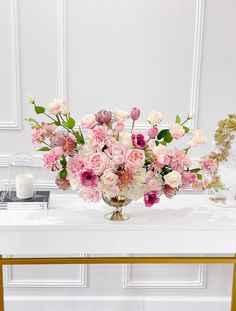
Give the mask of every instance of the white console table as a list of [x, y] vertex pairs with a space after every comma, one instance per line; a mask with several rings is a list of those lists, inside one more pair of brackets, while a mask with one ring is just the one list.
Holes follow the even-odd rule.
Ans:
[[[210, 203], [207, 196], [199, 195], [179, 195], [171, 200], [163, 198], [160, 203], [153, 208], [146, 208], [142, 202], [134, 202], [124, 208], [131, 216], [130, 220], [118, 223], [106, 220], [103, 215], [110, 209], [103, 202], [96, 204], [87, 204], [81, 201], [77, 195], [63, 194], [51, 195], [50, 209], [46, 211], [28, 210], [0, 210], [0, 311], [4, 311], [3, 265], [61, 264], [118, 264], [131, 263], [156, 264], [165, 263], [192, 264], [196, 263], [217, 264], [236, 264], [236, 258], [222, 256], [225, 254], [236, 254], [236, 208], [227, 209], [215, 207]], [[234, 271], [231, 311], [236, 311], [236, 267]], [[106, 257], [66, 257], [70, 254], [82, 254], [100, 253], [109, 255]], [[135, 253], [143, 254], [143, 257], [131, 257], [127, 256], [117, 257], [116, 254], [128, 254]], [[169, 257], [168, 254], [181, 254], [188, 254], [188, 257]], [[208, 254], [203, 257], [189, 257], [189, 255], [195, 253]], [[49, 258], [30, 258], [31, 255], [39, 255], [46, 254]], [[27, 258], [6, 257], [6, 255], [20, 255], [29, 255]], [[160, 254], [166, 253], [167, 257], [156, 257]], [[49, 257], [56, 253], [63, 257]], [[155, 257], [150, 257], [144, 255], [154, 253]], [[221, 254], [223, 255], [215, 258], [214, 254]]]

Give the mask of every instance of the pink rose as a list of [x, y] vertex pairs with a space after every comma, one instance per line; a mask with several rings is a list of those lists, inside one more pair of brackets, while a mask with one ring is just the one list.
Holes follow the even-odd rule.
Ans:
[[68, 113], [68, 109], [67, 108], [63, 102], [62, 100], [58, 99], [54, 99], [54, 101], [50, 103], [49, 102], [49, 107], [48, 109], [50, 114], [55, 115], [57, 115], [61, 113], [65, 115]]
[[123, 121], [121, 120], [117, 120], [114, 124], [115, 129], [118, 133], [119, 132], [123, 131], [125, 126]]
[[122, 155], [124, 156], [125, 155], [127, 151], [127, 147], [124, 145], [120, 143], [116, 143], [112, 145], [111, 148], [111, 152], [113, 156]]
[[43, 160], [44, 166], [53, 170], [58, 170], [60, 168], [60, 164], [58, 162], [61, 157], [63, 153], [63, 151], [61, 147], [55, 147], [45, 154], [44, 153]]
[[169, 130], [171, 135], [174, 139], [179, 139], [184, 136], [185, 132], [184, 127], [177, 123], [173, 123], [175, 124], [172, 124]]
[[64, 190], [68, 190], [66, 189], [70, 188], [71, 184], [70, 186], [70, 181], [68, 179], [64, 179], [64, 180], [58, 177], [55, 181], [56, 185], [61, 189]]
[[112, 160], [113, 160], [114, 164], [117, 166], [118, 166], [124, 163], [125, 161], [125, 157], [122, 155], [115, 155]]
[[82, 187], [79, 192], [79, 196], [85, 201], [92, 202], [98, 202], [100, 199], [101, 195], [97, 188], [93, 187]]
[[203, 157], [200, 163], [203, 170], [205, 172], [208, 174], [213, 174], [217, 168], [217, 162], [213, 159], [207, 156], [205, 157]]
[[96, 174], [100, 174], [104, 172], [108, 165], [108, 161], [107, 157], [104, 153], [100, 152], [99, 152], [92, 154], [89, 158], [88, 162], [88, 166], [92, 169], [93, 169]]
[[139, 168], [140, 168], [144, 165], [145, 161], [145, 154], [143, 150], [139, 149], [130, 149], [127, 153], [125, 158], [126, 162], [126, 166], [132, 169]]
[[190, 145], [193, 146], [197, 145], [198, 144], [205, 144], [207, 140], [207, 138], [203, 131], [199, 130], [196, 130], [193, 134], [193, 136], [190, 142]]

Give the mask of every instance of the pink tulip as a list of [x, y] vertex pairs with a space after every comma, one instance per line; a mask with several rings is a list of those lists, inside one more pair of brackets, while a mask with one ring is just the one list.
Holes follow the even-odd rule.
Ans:
[[156, 127], [151, 127], [148, 131], [148, 136], [152, 139], [154, 139], [158, 134], [158, 128]]
[[135, 121], [139, 119], [140, 115], [140, 109], [136, 108], [138, 107], [133, 107], [135, 108], [132, 108], [131, 113], [130, 115], [132, 120]]

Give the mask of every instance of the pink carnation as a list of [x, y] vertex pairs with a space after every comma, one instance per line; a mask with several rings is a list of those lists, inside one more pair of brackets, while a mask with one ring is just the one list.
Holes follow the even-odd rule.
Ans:
[[207, 156], [205, 157], [203, 157], [200, 163], [203, 170], [205, 172], [208, 174], [213, 174], [217, 168], [217, 162], [213, 159]]
[[93, 187], [82, 187], [79, 192], [79, 196], [85, 201], [92, 202], [98, 202], [100, 199], [101, 195], [97, 188]]
[[182, 185], [183, 187], [187, 187], [188, 186], [196, 181], [196, 174], [189, 172], [184, 171], [182, 175]]
[[55, 147], [45, 154], [44, 153], [43, 160], [44, 166], [53, 170], [58, 170], [60, 168], [60, 164], [58, 162], [61, 157], [63, 153], [63, 151], [61, 147]]
[[67, 168], [69, 175], [71, 175], [73, 177], [77, 177], [80, 173], [85, 167], [86, 164], [85, 160], [81, 158], [76, 156], [77, 157], [70, 158], [68, 162]]
[[190, 167], [191, 163], [190, 159], [189, 158], [185, 152], [176, 148], [169, 153], [170, 161], [170, 167], [174, 170], [181, 172], [185, 170], [185, 169]]
[[63, 151], [65, 155], [72, 155], [74, 151], [75, 147], [76, 141], [75, 137], [71, 134], [64, 131], [59, 131], [52, 137], [51, 137], [50, 141], [52, 146], [58, 146], [62, 147]]
[[45, 134], [43, 130], [41, 129], [39, 129], [35, 128], [33, 133], [32, 134], [32, 143], [34, 144], [38, 144], [42, 142], [45, 138]]

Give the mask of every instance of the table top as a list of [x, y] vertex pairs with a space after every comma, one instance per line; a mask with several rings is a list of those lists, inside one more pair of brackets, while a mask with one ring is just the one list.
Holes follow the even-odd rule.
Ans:
[[130, 214], [131, 218], [127, 221], [119, 222], [107, 221], [103, 215], [111, 210], [104, 202], [94, 203], [85, 203], [75, 194], [53, 194], [50, 200], [50, 208], [46, 210], [0, 210], [0, 253], [39, 253], [99, 253], [156, 252], [160, 253], [167, 252], [179, 253], [208, 252], [236, 252], [236, 208], [222, 208], [214, 206], [207, 195], [177, 195], [172, 200], [162, 197], [160, 203], [151, 208], [145, 207], [142, 201], [133, 202], [124, 208], [124, 211]]

